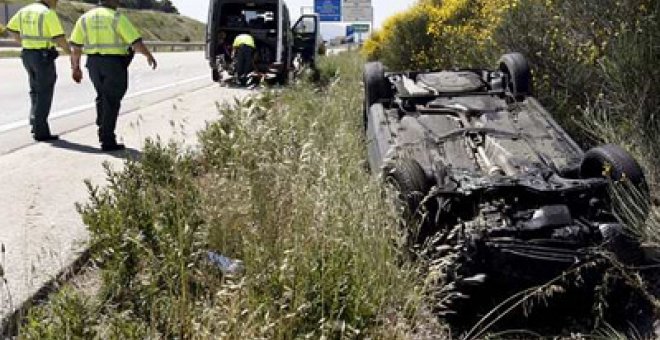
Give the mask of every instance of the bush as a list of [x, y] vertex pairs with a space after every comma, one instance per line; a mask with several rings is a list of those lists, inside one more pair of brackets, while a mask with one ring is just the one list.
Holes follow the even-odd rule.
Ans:
[[397, 70], [420, 69], [432, 69], [471, 65], [476, 66], [487, 64], [495, 58], [493, 35], [503, 15], [508, 9], [516, 6], [517, 0], [498, 1], [486, 0], [453, 0], [449, 1], [423, 0], [406, 12], [399, 13], [387, 19], [381, 30], [375, 32], [365, 44], [364, 53], [368, 59], [382, 61], [391, 68]]
[[[75, 321], [75, 333], [106, 338], [185, 338], [286, 339], [306, 337], [358, 338], [365, 337], [409, 338], [419, 325], [428, 329], [435, 321], [423, 311], [420, 279], [413, 268], [401, 267], [396, 242], [398, 236], [396, 215], [384, 199], [379, 185], [363, 169], [363, 141], [360, 135], [361, 84], [361, 59], [352, 54], [322, 60], [323, 74], [336, 74], [323, 88], [304, 82], [220, 109], [222, 119], [208, 126], [200, 135], [199, 153], [190, 153], [154, 142], [148, 145], [140, 161], [129, 162], [122, 172], [108, 171], [109, 187], [102, 189], [90, 187], [91, 201], [80, 208], [92, 234], [92, 255], [101, 268], [103, 281], [100, 294], [90, 302], [79, 295], [67, 296], [64, 291], [52, 298], [52, 303], [32, 310], [21, 334], [28, 338], [67, 338], [68, 327], [76, 320], [87, 320], [81, 329]], [[206, 260], [207, 250], [244, 261], [244, 274], [225, 274]], [[37, 320], [57, 320], [46, 327]]]
[[407, 69], [424, 68], [428, 66], [426, 63], [426, 56], [433, 45], [427, 32], [427, 28], [430, 23], [430, 18], [428, 14], [428, 6], [421, 4], [406, 11], [396, 14], [385, 21], [381, 30], [374, 33], [370, 39], [366, 41], [362, 51], [369, 60], [380, 60], [393, 69], [402, 70]]

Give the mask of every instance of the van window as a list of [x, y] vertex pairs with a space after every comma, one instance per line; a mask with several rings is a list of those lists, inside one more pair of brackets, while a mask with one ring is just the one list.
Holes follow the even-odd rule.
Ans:
[[245, 20], [248, 23], [248, 27], [257, 29], [272, 28], [276, 28], [276, 22], [274, 16], [274, 12], [270, 11], [254, 10], [244, 10], [243, 13]]
[[220, 25], [227, 28], [270, 29], [277, 29], [277, 17], [276, 4], [260, 4], [231, 3], [222, 5]]
[[311, 34], [315, 33], [316, 27], [316, 20], [312, 17], [303, 17], [296, 25], [294, 28], [294, 32], [297, 34]]

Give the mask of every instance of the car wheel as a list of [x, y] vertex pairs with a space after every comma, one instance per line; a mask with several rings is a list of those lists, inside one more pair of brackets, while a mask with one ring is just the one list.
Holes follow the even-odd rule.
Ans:
[[218, 69], [212, 69], [212, 80], [215, 82], [219, 82], [220, 80], [220, 73]]
[[423, 226], [423, 218], [421, 209], [421, 204], [430, 189], [430, 185], [425, 173], [421, 166], [416, 161], [407, 158], [403, 158], [397, 160], [392, 166], [386, 167], [386, 182], [393, 187], [397, 195], [397, 199], [396, 203], [403, 215], [403, 221], [406, 225], [408, 231], [418, 231], [412, 235], [414, 240]]
[[380, 99], [386, 97], [386, 79], [384, 73], [384, 65], [380, 62], [370, 62], [365, 65], [364, 74], [365, 98], [366, 106], [369, 107], [374, 103]]
[[387, 80], [384, 74], [384, 65], [380, 62], [371, 62], [366, 64], [363, 75], [363, 79], [365, 88], [364, 111], [364, 124], [365, 130], [367, 125], [367, 113], [372, 104], [373, 104], [379, 100], [388, 96]]
[[279, 72], [276, 77], [276, 83], [279, 85], [284, 86], [288, 84], [289, 82], [290, 76], [290, 72], [285, 70]]
[[516, 99], [523, 99], [526, 95], [530, 95], [532, 92], [532, 77], [530, 67], [528, 61], [521, 53], [516, 52], [505, 54], [499, 59], [499, 69], [507, 75], [508, 79], [507, 87]]
[[617, 145], [607, 144], [589, 150], [584, 156], [580, 168], [580, 176], [583, 178], [608, 177], [617, 181], [625, 177], [634, 185], [639, 188], [646, 187], [646, 182], [642, 168], [636, 160], [626, 151]]
[[[637, 193], [630, 192], [632, 201], [638, 209], [631, 214], [619, 211], [616, 204], [614, 208], [622, 216], [645, 219], [649, 212], [650, 204], [650, 198], [647, 183], [642, 169], [638, 162], [626, 151], [617, 145], [608, 144], [591, 149], [584, 156], [580, 168], [580, 178], [609, 178], [615, 181], [619, 181], [625, 178], [636, 189]], [[626, 201], [630, 198], [623, 196], [624, 200]], [[627, 202], [621, 202], [625, 205]]]

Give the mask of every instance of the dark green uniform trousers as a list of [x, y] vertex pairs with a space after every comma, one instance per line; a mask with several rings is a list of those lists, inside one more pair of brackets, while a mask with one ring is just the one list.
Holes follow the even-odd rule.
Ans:
[[238, 82], [242, 85], [246, 85], [248, 80], [248, 76], [253, 70], [253, 59], [254, 49], [247, 45], [240, 45], [238, 49], [235, 54], [234, 66], [236, 75]]
[[89, 55], [86, 64], [89, 74], [97, 93], [96, 102], [97, 116], [96, 123], [99, 129], [98, 131], [99, 139], [102, 145], [111, 145], [116, 144], [115, 128], [121, 105], [122, 100], [127, 91], [128, 85], [128, 65], [126, 61], [126, 57], [118, 56], [111, 56]]
[[50, 136], [51, 134], [48, 123], [48, 118], [51, 108], [54, 92], [54, 88], [57, 78], [56, 67], [54, 62], [58, 55], [57, 51], [53, 49], [35, 50], [24, 49], [21, 55], [22, 60], [29, 77], [30, 95], [31, 102], [30, 119], [30, 123], [32, 127], [32, 132], [35, 138]]

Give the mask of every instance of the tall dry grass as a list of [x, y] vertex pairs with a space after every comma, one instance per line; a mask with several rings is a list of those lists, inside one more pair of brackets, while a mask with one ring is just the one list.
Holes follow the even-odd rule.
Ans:
[[[361, 126], [361, 59], [352, 54], [325, 59], [320, 65], [325, 87], [303, 82], [228, 106], [219, 106], [220, 118], [201, 132], [199, 152], [189, 152], [155, 142], [148, 145], [140, 161], [128, 163], [122, 172], [109, 171], [107, 188], [90, 188], [90, 201], [79, 208], [92, 234], [92, 254], [103, 276], [100, 294], [90, 298], [68, 288], [52, 297], [46, 305], [32, 309], [21, 330], [21, 338], [191, 338], [212, 339], [373, 338], [405, 339], [426, 334], [444, 332], [422, 304], [422, 285], [415, 268], [401, 263], [396, 244], [398, 237], [397, 218], [384, 196], [380, 184], [365, 172]], [[243, 273], [225, 274], [206, 259], [207, 250], [243, 261]]]

